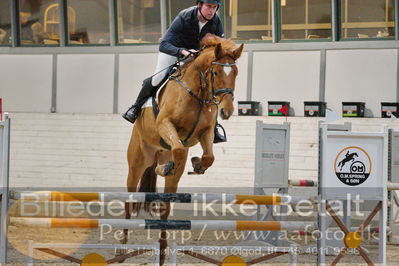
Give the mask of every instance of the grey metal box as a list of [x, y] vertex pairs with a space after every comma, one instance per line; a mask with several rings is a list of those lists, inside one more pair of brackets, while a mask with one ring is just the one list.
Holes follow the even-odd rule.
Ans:
[[275, 188], [288, 187], [288, 164], [289, 160], [288, 156], [289, 152], [289, 144], [290, 124], [286, 123], [279, 125], [265, 124], [261, 121], [257, 121], [256, 128], [255, 174], [255, 187], [260, 188]]

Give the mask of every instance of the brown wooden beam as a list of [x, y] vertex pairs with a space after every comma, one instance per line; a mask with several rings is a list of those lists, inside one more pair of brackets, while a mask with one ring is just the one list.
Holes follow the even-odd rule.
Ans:
[[380, 201], [376, 206], [372, 212], [371, 212], [367, 218], [359, 227], [357, 231], [358, 233], [362, 233], [364, 230], [369, 224], [376, 214], [381, 210], [382, 206], [382, 202]]
[[47, 253], [63, 259], [72, 262], [80, 264], [82, 263], [82, 260], [75, 258], [57, 251], [51, 249], [45, 248], [34, 248], [45, 253]]
[[268, 260], [273, 258], [278, 257], [285, 254], [288, 254], [288, 252], [274, 252], [276, 253], [269, 254], [252, 260], [247, 262], [245, 262], [249, 265], [255, 264], [260, 262]]
[[328, 202], [326, 205], [327, 210], [330, 214], [332, 218], [336, 223], [339, 227], [345, 234], [346, 236], [349, 232], [349, 231], [343, 222], [339, 219], [337, 215], [332, 208]]
[[111, 259], [107, 260], [107, 264], [115, 263], [117, 262], [121, 262], [129, 258], [140, 255], [151, 250], [135, 250], [137, 251], [129, 252], [129, 253], [118, 256]]
[[331, 266], [335, 266], [346, 254], [348, 248], [346, 247], [342, 249], [339, 254], [338, 254], [334, 260], [331, 264]]
[[214, 259], [210, 258], [198, 253], [190, 251], [180, 251], [183, 252], [185, 254], [186, 254], [199, 259], [207, 262], [212, 263], [216, 265], [220, 265], [221, 266], [222, 264], [221, 262]]

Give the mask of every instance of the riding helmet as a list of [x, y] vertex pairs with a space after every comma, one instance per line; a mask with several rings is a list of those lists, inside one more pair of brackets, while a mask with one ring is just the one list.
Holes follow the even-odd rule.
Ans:
[[219, 5], [221, 4], [221, 0], [197, 0], [197, 4], [201, 2], [204, 3], [210, 3]]

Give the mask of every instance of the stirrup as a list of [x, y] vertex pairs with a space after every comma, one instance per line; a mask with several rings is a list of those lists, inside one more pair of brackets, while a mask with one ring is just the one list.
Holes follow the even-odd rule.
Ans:
[[133, 104], [122, 116], [122, 117], [133, 124], [136, 120], [139, 114], [140, 114], [141, 108], [138, 108], [134, 105]]
[[[227, 140], [225, 129], [220, 124], [216, 123], [214, 131], [214, 139], [213, 143], [217, 143], [226, 142]], [[221, 129], [221, 133], [220, 134], [219, 129]]]

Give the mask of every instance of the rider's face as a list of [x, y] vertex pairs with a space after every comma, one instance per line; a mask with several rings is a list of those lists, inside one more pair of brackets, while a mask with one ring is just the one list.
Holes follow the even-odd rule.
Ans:
[[217, 10], [218, 6], [217, 4], [209, 3], [203, 3], [199, 5], [201, 6], [200, 7], [202, 15], [208, 20], [212, 19], [214, 16]]

